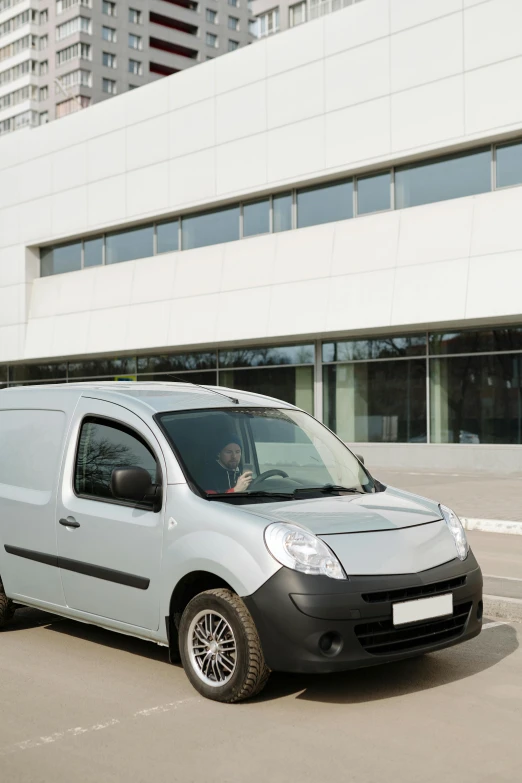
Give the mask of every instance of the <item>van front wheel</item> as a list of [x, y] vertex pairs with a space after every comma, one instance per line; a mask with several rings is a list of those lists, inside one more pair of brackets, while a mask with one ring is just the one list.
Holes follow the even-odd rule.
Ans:
[[4, 627], [12, 618], [14, 614], [15, 610], [12, 602], [5, 594], [2, 582], [0, 578], [0, 629]]
[[265, 663], [257, 631], [251, 616], [242, 600], [230, 590], [219, 588], [200, 593], [189, 602], [182, 615], [179, 630], [180, 653], [184, 669], [190, 681], [197, 691], [207, 698], [228, 703], [238, 702], [257, 695], [266, 684], [270, 671]]

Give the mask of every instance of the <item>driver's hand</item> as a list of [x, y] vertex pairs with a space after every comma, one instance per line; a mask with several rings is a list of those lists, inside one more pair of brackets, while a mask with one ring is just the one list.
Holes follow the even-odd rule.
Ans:
[[246, 471], [239, 477], [236, 485], [233, 492], [243, 492], [248, 489], [253, 477], [252, 471]]

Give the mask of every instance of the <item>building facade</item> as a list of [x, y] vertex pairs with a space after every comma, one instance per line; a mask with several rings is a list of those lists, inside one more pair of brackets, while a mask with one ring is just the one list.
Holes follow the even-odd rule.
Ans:
[[375, 465], [515, 471], [522, 467], [522, 98], [517, 86], [522, 76], [522, 4], [515, 0], [489, 0], [462, 5], [461, 0], [367, 0], [73, 115], [60, 122], [0, 139], [0, 384], [104, 378], [184, 379], [250, 389], [286, 399], [314, 413]]
[[252, 10], [255, 20], [251, 28], [255, 33], [256, 37], [261, 38], [280, 32], [350, 6], [363, 0], [280, 0], [276, 3], [272, 0], [252, 0]]
[[187, 68], [250, 43], [255, 39], [249, 29], [251, 15], [246, 0], [128, 0], [0, 0], [0, 135], [28, 126], [34, 127]]

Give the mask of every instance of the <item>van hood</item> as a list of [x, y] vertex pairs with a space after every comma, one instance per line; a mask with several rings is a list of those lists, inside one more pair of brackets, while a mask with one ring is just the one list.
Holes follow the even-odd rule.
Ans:
[[385, 491], [373, 494], [355, 494], [298, 500], [293, 502], [285, 501], [253, 506], [241, 506], [242, 510], [261, 516], [270, 521], [284, 521], [300, 525], [319, 535], [372, 532], [401, 529], [430, 523], [441, 519], [441, 513], [437, 502], [388, 486]]

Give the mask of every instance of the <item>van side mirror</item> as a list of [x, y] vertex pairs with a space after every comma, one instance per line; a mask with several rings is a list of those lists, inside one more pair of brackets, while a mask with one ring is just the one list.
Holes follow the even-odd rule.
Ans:
[[128, 467], [124, 468], [117, 468], [112, 471], [111, 480], [111, 490], [114, 497], [118, 499], [152, 503], [154, 511], [158, 511], [161, 506], [161, 486], [152, 483], [149, 472], [143, 468], [137, 467]]
[[364, 459], [362, 455], [356, 454], [355, 455], [360, 462], [364, 465]]

